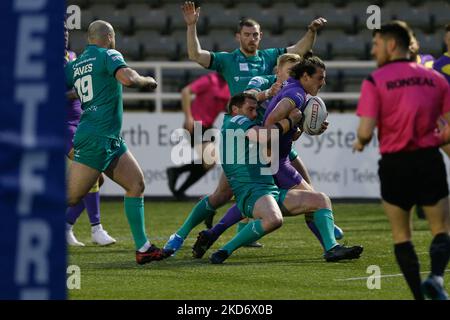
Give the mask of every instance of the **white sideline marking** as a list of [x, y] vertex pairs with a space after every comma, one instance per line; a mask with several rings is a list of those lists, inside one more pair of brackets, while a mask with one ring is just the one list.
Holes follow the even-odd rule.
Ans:
[[[377, 276], [358, 277], [342, 279], [335, 279], [335, 281], [346, 281], [363, 280], [367, 280], [369, 277], [374, 278], [383, 278], [396, 277], [403, 276], [402, 272], [398, 274], [392, 274]], [[424, 271], [419, 273], [423, 274], [427, 274], [431, 272], [429, 271]], [[450, 269], [446, 269], [445, 272], [450, 272]]]

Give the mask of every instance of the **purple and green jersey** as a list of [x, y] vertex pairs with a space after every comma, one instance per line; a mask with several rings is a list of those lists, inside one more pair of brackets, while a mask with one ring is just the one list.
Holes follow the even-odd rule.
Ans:
[[450, 53], [448, 51], [434, 62], [433, 68], [444, 76], [449, 84], [450, 84]]
[[[81, 107], [81, 103], [79, 99], [74, 99], [76, 100], [69, 100], [67, 103], [67, 124], [69, 125], [78, 126], [78, 124], [80, 120], [82, 111]], [[66, 49], [64, 61], [64, 66], [65, 66], [71, 61], [77, 60], [76, 59], [76, 55], [73, 51], [67, 50]], [[70, 88], [67, 89], [70, 90]]]
[[[306, 99], [306, 93], [301, 84], [297, 81], [291, 79], [286, 82], [286, 84], [275, 97], [272, 98], [269, 105], [266, 110], [264, 118], [264, 124], [270, 114], [275, 108], [280, 101], [285, 98], [289, 100], [295, 108], [297, 108], [303, 111], [305, 105]], [[283, 135], [280, 139], [280, 159], [284, 158], [288, 156], [292, 148], [292, 140], [293, 136], [296, 131], [294, 127], [291, 131]]]
[[[66, 134], [65, 153], [68, 155], [73, 147], [73, 139], [81, 117], [82, 111], [81, 107], [81, 103], [79, 99], [73, 100], [67, 100], [66, 107]], [[70, 62], [76, 60], [76, 56], [75, 52], [69, 50], [65, 50], [64, 65], [65, 66]], [[70, 91], [72, 89], [68, 88], [66, 89]]]
[[435, 60], [433, 56], [428, 54], [419, 54], [416, 59], [417, 63], [418, 63], [424, 66], [429, 69], [432, 69]]

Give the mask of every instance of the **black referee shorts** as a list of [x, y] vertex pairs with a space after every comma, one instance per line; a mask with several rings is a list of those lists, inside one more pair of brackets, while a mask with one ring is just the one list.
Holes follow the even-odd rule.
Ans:
[[442, 156], [438, 148], [429, 148], [406, 152], [401, 152], [383, 155], [379, 162], [379, 173], [381, 188], [381, 195], [384, 200], [409, 212], [413, 205], [419, 205], [428, 206], [433, 205], [449, 194], [445, 165]]
[[203, 136], [206, 131], [214, 127], [212, 126], [206, 127], [202, 125], [202, 140], [200, 140], [196, 141], [195, 138], [194, 134], [191, 135], [191, 147], [192, 147], [196, 146], [194, 145], [198, 143], [200, 144], [202, 142], [206, 142], [204, 141], [203, 140]]

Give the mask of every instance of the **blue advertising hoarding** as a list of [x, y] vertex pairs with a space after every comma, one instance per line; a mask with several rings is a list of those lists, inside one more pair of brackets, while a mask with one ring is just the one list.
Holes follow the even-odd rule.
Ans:
[[65, 170], [64, 147], [65, 91], [63, 68], [64, 45], [63, 22], [65, 7], [65, 1], [43, 0], [1, 0], [0, 5], [0, 29], [4, 35], [0, 52], [0, 251], [0, 299], [66, 299], [66, 281], [65, 212]]

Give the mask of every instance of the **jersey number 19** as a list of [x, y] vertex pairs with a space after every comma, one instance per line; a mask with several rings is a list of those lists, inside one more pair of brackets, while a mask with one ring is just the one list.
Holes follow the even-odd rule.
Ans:
[[82, 103], [85, 103], [91, 101], [93, 97], [92, 80], [92, 79], [91, 75], [87, 75], [83, 77], [78, 79], [74, 84], [77, 90], [78, 95]]

